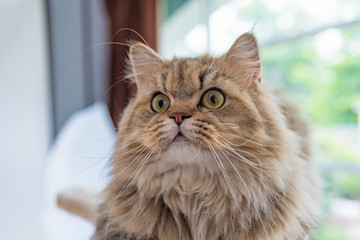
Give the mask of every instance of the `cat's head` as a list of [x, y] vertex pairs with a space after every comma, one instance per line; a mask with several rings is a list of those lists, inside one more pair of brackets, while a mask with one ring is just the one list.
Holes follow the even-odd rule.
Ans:
[[[230, 164], [237, 169], [240, 162], [249, 168], [258, 164], [258, 158], [252, 149], [264, 147], [264, 155], [269, 140], [277, 136], [271, 136], [271, 122], [265, 117], [271, 114], [272, 109], [266, 108], [260, 99], [264, 92], [261, 83], [261, 64], [257, 41], [252, 34], [247, 33], [238, 38], [227, 53], [218, 58], [207, 56], [192, 58], [175, 58], [171, 60], [163, 60], [150, 48], [140, 43], [133, 44], [130, 48], [128, 78], [137, 83], [138, 92], [125, 111], [119, 125], [118, 150], [114, 158], [114, 162], [124, 161], [128, 164], [133, 164], [134, 168], [143, 164], [144, 168], [152, 162], [157, 162], [158, 166], [166, 165], [170, 168], [185, 164], [190, 165], [207, 166], [217, 172], [222, 167]], [[235, 158], [237, 162], [230, 162]]]

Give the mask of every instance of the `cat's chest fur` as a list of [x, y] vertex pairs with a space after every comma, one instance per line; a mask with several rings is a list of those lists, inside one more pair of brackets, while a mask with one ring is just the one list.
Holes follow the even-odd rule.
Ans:
[[[177, 151], [171, 150], [167, 153], [157, 157], [163, 158], [171, 156], [177, 156], [171, 160], [162, 162], [170, 165], [179, 160], [183, 159], [185, 163], [164, 172], [159, 172], [157, 168], [165, 170], [164, 166], [156, 166], [157, 161], [165, 159], [154, 159], [152, 166], [143, 171], [136, 184], [130, 186], [124, 190], [120, 184], [109, 185], [108, 190], [112, 193], [107, 197], [117, 201], [105, 204], [105, 212], [110, 213], [103, 216], [103, 222], [109, 222], [109, 224], [102, 224], [103, 228], [99, 233], [108, 235], [107, 239], [147, 239], [201, 240], [240, 239], [252, 240], [269, 239], [289, 239], [302, 240], [309, 232], [292, 231], [302, 226], [306, 230], [306, 223], [299, 220], [298, 208], [302, 208], [302, 204], [297, 198], [305, 193], [292, 182], [288, 183], [287, 188], [282, 191], [267, 191], [265, 184], [259, 191], [259, 195], [249, 199], [240, 188], [235, 192], [231, 192], [225, 178], [219, 173], [204, 171], [206, 161], [211, 164], [213, 155], [201, 151], [195, 156], [193, 150], [183, 147], [180, 156], [173, 154]], [[184, 157], [192, 156], [192, 161], [198, 161], [203, 164], [194, 165], [186, 164]], [[293, 180], [303, 177], [294, 173]], [[119, 238], [122, 233], [126, 233], [123, 238]], [[236, 182], [232, 182], [233, 185], [241, 185]], [[121, 196], [114, 196], [122, 191]], [[278, 233], [277, 228], [283, 228]], [[298, 196], [291, 193], [296, 191]], [[203, 173], [199, 174], [201, 168]], [[234, 177], [230, 175], [230, 180]]]
[[208, 151], [194, 147], [186, 143], [180, 143], [159, 156], [158, 162], [144, 172], [138, 182], [138, 186], [139, 192], [147, 192], [145, 198], [151, 199], [149, 204], [160, 204], [159, 215], [165, 218], [164, 225], [156, 230], [157, 234], [160, 239], [181, 239], [186, 240], [199, 239], [222, 239], [223, 231], [223, 227], [219, 227], [234, 213], [230, 213], [236, 208], [230, 196], [223, 178], [219, 177], [221, 173], [213, 166], [214, 162], [213, 155]]
[[[190, 169], [184, 169], [172, 175], [172, 179], [177, 180], [170, 183], [165, 174], [157, 180], [166, 183], [172, 187], [161, 188], [159, 182], [152, 182], [156, 187], [143, 186], [147, 191], [138, 190], [134, 194], [130, 188], [128, 194], [125, 198], [119, 198], [112, 210], [113, 212], [108, 231], [110, 235], [123, 232], [135, 234], [128, 237], [113, 239], [149, 239], [199, 240], [244, 239], [249, 240], [272, 239], [303, 239], [306, 232], [298, 233], [289, 231], [288, 238], [284, 238], [284, 232], [278, 232], [274, 230], [285, 222], [277, 217], [279, 212], [288, 211], [289, 220], [288, 224], [290, 229], [297, 224], [296, 214], [292, 211], [294, 199], [289, 199], [290, 197], [281, 198], [281, 194], [275, 196], [263, 205], [249, 199], [239, 197], [236, 203], [227, 189], [226, 184], [222, 179], [215, 176], [210, 180], [197, 179], [190, 184], [187, 178], [183, 178], [181, 172], [186, 170], [188, 178]], [[111, 223], [115, 223], [114, 228]]]
[[[254, 206], [250, 202], [246, 200], [236, 203], [227, 189], [226, 184], [223, 179], [215, 175], [210, 179], [200, 178], [196, 173], [196, 169], [193, 171], [186, 167], [182, 169], [176, 169], [171, 172], [164, 174], [151, 182], [152, 187], [145, 184], [140, 186], [139, 190], [138, 201], [144, 206], [153, 206], [140, 213], [144, 216], [157, 216], [151, 222], [157, 222], [144, 238], [151, 236], [155, 239], [203, 240], [202, 239], [214, 240], [225, 239], [241, 239], [246, 237], [250, 228], [252, 228], [252, 215], [256, 215], [255, 211], [251, 213]], [[135, 215], [139, 213], [135, 211], [126, 215]], [[127, 225], [126, 220], [122, 218], [123, 225]], [[135, 203], [132, 208], [138, 208]], [[151, 211], [149, 214], [144, 214], [144, 212]], [[233, 236], [227, 236], [230, 232]], [[135, 224], [131, 221], [130, 225]], [[138, 226], [140, 230], [142, 226]]]

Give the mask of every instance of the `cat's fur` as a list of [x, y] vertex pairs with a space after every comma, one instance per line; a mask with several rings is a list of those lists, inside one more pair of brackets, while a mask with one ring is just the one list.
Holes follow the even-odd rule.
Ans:
[[[141, 239], [180, 240], [233, 240], [237, 239], [252, 240], [274, 239], [301, 240], [309, 236], [317, 219], [317, 187], [309, 157], [305, 124], [291, 105], [261, 83], [261, 65], [256, 38], [251, 34], [245, 34], [239, 37], [228, 52], [219, 58], [205, 56], [194, 58], [174, 59], [169, 61], [160, 59], [154, 51], [139, 42], [131, 46], [129, 56], [130, 69], [129, 78], [137, 83], [138, 89], [136, 97], [131, 100], [120, 121], [116, 149], [112, 162], [112, 179], [105, 191], [105, 200], [100, 209], [96, 231], [91, 240]], [[218, 109], [212, 110], [198, 104], [206, 90], [213, 88], [221, 90], [225, 96], [225, 104]], [[151, 108], [152, 98], [158, 91], [170, 97], [170, 107], [165, 113], [156, 113]], [[179, 127], [171, 117], [173, 112], [183, 112], [190, 116]], [[180, 129], [188, 141], [173, 141]]]

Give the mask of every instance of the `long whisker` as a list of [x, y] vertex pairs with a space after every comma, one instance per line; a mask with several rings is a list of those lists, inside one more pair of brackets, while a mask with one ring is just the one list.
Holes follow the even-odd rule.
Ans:
[[92, 46], [84, 50], [83, 53], [85, 53], [91, 49], [99, 46], [112, 45], [110, 44], [117, 45], [118, 45], [130, 47], [132, 46], [129, 44], [119, 42], [115, 42], [111, 41], [110, 42], [106, 42], [95, 44]]
[[[267, 164], [262, 162], [256, 155], [242, 149], [234, 148], [232, 149], [236, 152], [238, 151], [246, 154], [256, 159], [259, 164], [260, 164], [262, 171], [265, 165], [266, 167], [267, 172], [269, 170], [277, 170], [271, 167]], [[245, 158], [244, 155], [243, 157]]]
[[140, 37], [145, 44], [149, 47], [150, 47], [146, 40], [136, 31], [130, 28], [125, 27], [123, 28], [122, 28], [116, 31], [113, 36], [112, 35], [111, 41], [114, 41], [115, 36], [120, 32], [126, 30], [130, 31], [134, 33]]
[[[155, 161], [152, 167], [152, 173], [154, 174], [157, 168], [159, 161], [160, 158], [155, 158]], [[158, 150], [158, 154], [159, 154], [165, 149], [167, 148], [163, 146], [159, 148], [161, 149]]]
[[[135, 168], [135, 169], [126, 182], [123, 187], [119, 192], [114, 201], [110, 210], [107, 221], [105, 232], [105, 240], [107, 239], [107, 235], [108, 231], [109, 222], [111, 214], [116, 202], [121, 195], [121, 194], [127, 190], [128, 186], [132, 184], [134, 180], [137, 176], [138, 174], [141, 170], [147, 160], [152, 154], [155, 150], [156, 149], [152, 149], [149, 153], [146, 154], [142, 160], [141, 159], [140, 165]], [[138, 168], [139, 166], [141, 166], [140, 167], [137, 173], [134, 175], [137, 175], [133, 177], [133, 176], [135, 172]], [[151, 144], [155, 142], [152, 142], [146, 147], [150, 147]], [[139, 156], [142, 154], [140, 153], [138, 156]], [[131, 161], [134, 162], [135, 160]], [[131, 178], [131, 182], [130, 180]]]
[[213, 133], [216, 137], [217, 135], [217, 140], [221, 145], [229, 150], [239, 157], [246, 163], [254, 167], [259, 166], [261, 166], [261, 161], [254, 155], [252, 156], [256, 157], [259, 163], [260, 164], [257, 164], [245, 158], [241, 155], [235, 151], [235, 149], [230, 146], [226, 142], [226, 141], [229, 142], [229, 141], [225, 139], [225, 138], [215, 133]]
[[106, 158], [110, 156], [110, 155], [114, 153], [111, 152], [106, 155], [107, 156], [100, 157], [84, 155], [73, 152], [68, 151], [62, 147], [57, 144], [53, 147], [56, 149], [58, 149], [67, 154], [74, 156], [83, 158], [92, 159]]
[[[118, 80], [114, 83], [107, 89], [103, 95], [106, 96], [111, 89], [121, 82], [126, 80], [125, 76], [118, 78], [120, 80]], [[115, 98], [114, 100], [114, 96], [113, 95], [114, 103], [116, 103]]]
[[[117, 104], [117, 102], [114, 95], [112, 95], [113, 101], [115, 105], [115, 107], [117, 111], [117, 113], [121, 116], [122, 111], [120, 110]], [[107, 92], [103, 95], [105, 96], [107, 93]]]
[[[224, 151], [220, 148], [219, 149], [223, 154], [237, 174], [247, 190], [250, 199], [254, 199], [252, 197], [252, 195], [244, 180], [241, 176], [240, 174], [229, 158], [227, 156]], [[270, 240], [270, 238], [261, 218], [259, 218], [259, 220], [262, 226], [268, 240]], [[250, 202], [252, 201], [248, 201], [248, 204], [252, 203]], [[220, 169], [220, 166], [219, 167]], [[262, 171], [262, 168], [261, 169]]]
[[[254, 137], [253, 136], [251, 140], [247, 140], [244, 142], [240, 144], [235, 144], [224, 138], [230, 145], [238, 147], [246, 145], [247, 143], [251, 141]], [[208, 131], [218, 136], [220, 136], [220, 135], [212, 131]], [[226, 133], [228, 132], [223, 131], [218, 129], [218, 131]], [[238, 137], [238, 135], [232, 134], [230, 135], [236, 135], [234, 136]]]
[[[236, 151], [232, 148], [226, 144], [227, 145], [224, 145], [220, 143], [222, 146], [226, 148], [226, 150], [225, 151], [233, 157], [243, 162], [256, 169], [260, 171], [260, 178], [259, 180], [260, 182], [263, 177], [263, 171], [264, 171], [262, 162], [257, 156], [253, 155], [256, 160], [257, 160], [258, 164], [255, 163], [251, 161], [247, 158], [241, 154]], [[234, 155], [235, 153], [235, 157]], [[257, 167], [258, 166], [260, 167]]]
[[[246, 139], [246, 140], [243, 138], [240, 139], [242, 139], [245, 141], [239, 144], [237, 144], [231, 143], [232, 146], [241, 147], [241, 146], [245, 146], [254, 139], [254, 137], [253, 135], [250, 139]], [[236, 136], [240, 138], [240, 137], [237, 135]]]
[[[224, 151], [225, 151], [233, 157], [237, 159], [242, 162], [243, 162], [251, 167], [260, 171], [262, 170], [261, 165], [262, 164], [257, 164], [251, 161], [242, 155], [234, 151], [234, 150], [223, 145], [221, 146], [224, 147], [225, 147]], [[258, 167], [256, 166], [260, 166], [260, 168]], [[221, 143], [219, 144], [221, 145]]]
[[[92, 46], [84, 50], [83, 53], [85, 53], [93, 48], [102, 46], [111, 45], [118, 45], [123, 46], [130, 47], [133, 45], [124, 43], [111, 41], [110, 42], [106, 42], [95, 44]], [[110, 87], [107, 91], [105, 91], [104, 95], [105, 95], [115, 86], [122, 81], [124, 81], [126, 80], [126, 76], [123, 76], [111, 86]], [[141, 37], [144, 42], [145, 42], [147, 46], [149, 46], [147, 42], [135, 31], [131, 29], [127, 29], [134, 32], [139, 35], [140, 39]], [[143, 51], [139, 49], [138, 49], [142, 54], [146, 55], [147, 54]], [[118, 33], [121, 29], [116, 32], [114, 36]], [[115, 103], [116, 105], [116, 100]]]
[[138, 129], [134, 130], [136, 131], [126, 134], [120, 134], [118, 135], [122, 137], [122, 138], [127, 136], [134, 135], [141, 135], [146, 133], [153, 132], [153, 130], [148, 130], [138, 131]]
[[[141, 144], [139, 146], [128, 151], [118, 154], [112, 156], [113, 159], [117, 158], [121, 156], [126, 155], [136, 150], [137, 150], [135, 153], [129, 157], [120, 161], [117, 160], [116, 163], [122, 162], [133, 156], [137, 153], [148, 146], [145, 146], [147, 145]], [[138, 150], [136, 149], [140, 149]]]
[[233, 190], [231, 186], [229, 178], [226, 172], [226, 170], [220, 158], [213, 147], [212, 146], [210, 142], [205, 138], [204, 138], [208, 144], [209, 147], [211, 151], [215, 158], [215, 160], [226, 182], [229, 188], [231, 194], [236, 205], [237, 205], [238, 209], [240, 209], [237, 199]]
[[262, 143], [258, 143], [258, 142], [251, 140], [255, 138], [255, 136], [254, 136], [250, 139], [246, 138], [242, 136], [240, 136], [237, 134], [236, 134], [222, 130], [218, 129], [218, 131], [231, 135], [236, 136], [234, 137], [242, 139], [246, 142], [241, 144], [243, 145], [249, 142], [263, 147], [273, 147], [271, 148], [282, 147], [278, 145], [267, 145]]
[[46, 185], [49, 184], [49, 185], [56, 182], [71, 178], [83, 173], [84, 172], [93, 167], [97, 165], [109, 157], [110, 157], [111, 153], [103, 157], [97, 159], [100, 159], [85, 168], [71, 174], [65, 177], [62, 177], [54, 179], [47, 181], [46, 180]]
[[126, 144], [121, 146], [120, 148], [116, 149], [116, 151], [117, 151], [121, 150], [130, 145], [134, 143], [144, 139], [148, 137], [146, 135], [145, 137], [139, 138], [130, 142]]
[[151, 127], [151, 125], [143, 125], [137, 126], [134, 125], [130, 126], [119, 126], [116, 128], [117, 130], [121, 129], [136, 128]]
[[[232, 157], [237, 158], [237, 159], [246, 163], [252, 162], [251, 163], [255, 164], [244, 156], [239, 153], [236, 152], [238, 151], [247, 153], [251, 155], [260, 163], [259, 166], [260, 168], [252, 166], [253, 167], [258, 170], [261, 171], [260, 174], [260, 179], [262, 178], [262, 174], [263, 172], [267, 172], [276, 171], [277, 169], [273, 167], [269, 166], [270, 165], [266, 163], [262, 163], [262, 161], [256, 156], [252, 154], [245, 151], [243, 151], [239, 149], [234, 149], [230, 150], [228, 149], [224, 149], [224, 151], [225, 151], [231, 155]], [[242, 158], [241, 159], [238, 157], [233, 155], [233, 153], [234, 153]], [[264, 170], [264, 166], [266, 167]]]
[[128, 186], [132, 185], [134, 181], [138, 176], [141, 170], [145, 164], [146, 162], [151, 156], [155, 151], [155, 149], [153, 149], [145, 156], [145, 160], [143, 160], [141, 165], [134, 177], [133, 176], [132, 181], [128, 184], [127, 185], [125, 189], [124, 188], [124, 192], [126, 190]]
[[150, 147], [150, 143], [148, 146], [144, 145], [144, 147], [139, 150], [135, 153], [127, 158], [120, 161], [117, 161], [117, 163], [123, 162], [136, 155], [137, 155], [128, 165], [127, 167], [120, 172], [114, 176], [115, 178], [119, 176], [129, 168], [142, 154], [143, 153]]
[[[232, 162], [220, 147], [219, 149], [223, 154], [230, 164], [237, 174], [247, 190], [247, 191], [249, 195], [247, 195], [251, 198], [249, 199], [252, 199], [252, 195], [250, 191], [247, 186], [247, 185], [242, 177], [236, 168], [233, 164]], [[249, 204], [251, 203], [249, 202], [248, 202]]]
[[[258, 164], [255, 163], [251, 161], [241, 154], [237, 152], [224, 141], [222, 139], [226, 140], [225, 138], [215, 133], [214, 135], [217, 136], [216, 140], [221, 146], [225, 148], [224, 151], [225, 151], [233, 157], [239, 160], [260, 171], [260, 178], [259, 180], [260, 182], [263, 176], [263, 165], [259, 158], [256, 156], [250, 153], [249, 154], [251, 155], [257, 160]], [[249, 152], [244, 151], [243, 152], [247, 153]], [[260, 168], [256, 167], [259, 166]], [[243, 150], [238, 150], [241, 151]]]

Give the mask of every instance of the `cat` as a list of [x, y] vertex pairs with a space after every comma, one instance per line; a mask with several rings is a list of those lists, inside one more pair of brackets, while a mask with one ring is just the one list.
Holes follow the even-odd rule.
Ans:
[[306, 125], [293, 105], [289, 103], [278, 93], [272, 90], [262, 82], [261, 65], [257, 40], [252, 33], [245, 33], [237, 39], [226, 54], [216, 59], [208, 55], [194, 58], [175, 58], [163, 61], [151, 48], [139, 42], [130, 45], [127, 77], [137, 85], [138, 91], [126, 108], [120, 121], [115, 152], [112, 158], [111, 181], [104, 191], [104, 200], [99, 210], [93, 240], [193, 240], [254, 240], [273, 239], [301, 240], [309, 237], [318, 219], [318, 192], [317, 178], [312, 166], [308, 144]]

